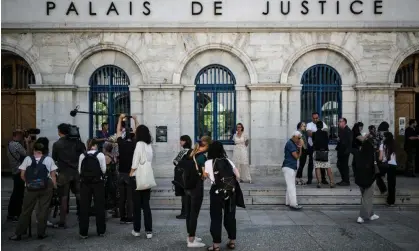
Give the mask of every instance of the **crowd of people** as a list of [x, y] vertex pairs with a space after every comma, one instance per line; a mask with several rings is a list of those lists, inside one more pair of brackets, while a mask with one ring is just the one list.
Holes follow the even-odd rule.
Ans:
[[[89, 139], [85, 145], [77, 138], [71, 137], [71, 125], [61, 123], [58, 127], [59, 140], [53, 144], [51, 156], [49, 158], [48, 139], [43, 137], [32, 143], [30, 137], [23, 139], [23, 132], [18, 130], [13, 133], [13, 139], [8, 146], [8, 155], [12, 169], [14, 185], [9, 204], [8, 219], [18, 223], [14, 235], [9, 239], [19, 241], [30, 225], [32, 212], [37, 204], [36, 213], [38, 228], [37, 234], [39, 239], [47, 238], [46, 227], [66, 228], [70, 191], [75, 195], [79, 225], [79, 234], [81, 238], [88, 238], [90, 216], [96, 216], [96, 232], [98, 236], [104, 236], [106, 232], [106, 217], [108, 212], [115, 218], [119, 218], [121, 224], [133, 224], [132, 235], [137, 237], [141, 235], [141, 215], [144, 216], [145, 237], [149, 239], [153, 237], [152, 214], [150, 206], [151, 188], [156, 186], [152, 169], [153, 150], [151, 146], [152, 138], [147, 126], [139, 124], [135, 116], [127, 117], [122, 113], [118, 120], [115, 135], [109, 135], [107, 123], [102, 123], [102, 130], [97, 132], [97, 138]], [[397, 145], [387, 123], [383, 122], [376, 131], [375, 125], [368, 126], [368, 133], [363, 133], [363, 123], [359, 122], [350, 129], [345, 118], [340, 118], [336, 149], [337, 153], [337, 166], [341, 176], [341, 182], [335, 183], [330, 158], [328, 127], [319, 117], [319, 113], [313, 112], [311, 123], [300, 122], [284, 147], [284, 158], [282, 169], [286, 184], [286, 205], [298, 211], [303, 207], [297, 203], [296, 185], [312, 185], [314, 172], [317, 183], [317, 188], [343, 186], [349, 186], [349, 155], [353, 155], [352, 168], [356, 183], [361, 190], [361, 210], [357, 222], [362, 223], [365, 219], [374, 220], [379, 218], [373, 211], [373, 194], [376, 183], [382, 193], [388, 191], [387, 204], [392, 207], [395, 203], [396, 172], [397, 164]], [[173, 184], [176, 195], [182, 197], [182, 209], [178, 219], [186, 219], [187, 247], [204, 247], [205, 245], [196, 234], [197, 223], [204, 196], [204, 180], [211, 182], [210, 197], [211, 234], [214, 241], [208, 250], [219, 250], [221, 243], [222, 221], [227, 231], [229, 241], [226, 246], [230, 249], [235, 249], [236, 231], [236, 222], [235, 217], [236, 207], [245, 207], [240, 183], [247, 182], [252, 183], [250, 172], [248, 147], [251, 139], [244, 133], [244, 125], [239, 123], [232, 138], [235, 143], [232, 160], [228, 158], [221, 142], [212, 140], [209, 136], [203, 136], [194, 146], [188, 134], [180, 137], [181, 150], [173, 161], [175, 168]], [[407, 154], [406, 175], [414, 176], [416, 142], [419, 138], [416, 132], [416, 120], [411, 120], [406, 130], [405, 149]], [[53, 224], [51, 214], [54, 201], [59, 201], [59, 221]], [[301, 178], [308, 158], [307, 182]], [[132, 118], [135, 123], [134, 130], [129, 127], [128, 119]], [[387, 175], [387, 186], [382, 180]]]

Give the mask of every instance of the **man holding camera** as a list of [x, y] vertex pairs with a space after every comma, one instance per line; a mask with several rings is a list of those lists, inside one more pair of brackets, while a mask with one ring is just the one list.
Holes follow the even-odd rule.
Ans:
[[71, 125], [62, 123], [58, 127], [58, 134], [61, 138], [53, 144], [52, 157], [57, 164], [59, 173], [57, 181], [58, 188], [58, 192], [61, 198], [60, 211], [60, 219], [58, 227], [62, 228], [66, 228], [66, 216], [68, 211], [70, 190], [76, 197], [77, 209], [77, 213], [79, 212], [80, 186], [80, 178], [78, 170], [79, 155], [85, 151], [85, 145], [78, 139], [73, 139], [69, 137]]
[[23, 200], [24, 195], [25, 185], [24, 181], [20, 178], [20, 174], [19, 167], [28, 153], [31, 140], [30, 136], [24, 138], [24, 132], [21, 130], [15, 130], [13, 133], [13, 140], [8, 143], [7, 155], [12, 172], [13, 176], [13, 191], [9, 201], [8, 210], [8, 214], [7, 219], [12, 221], [17, 222], [21, 212]]

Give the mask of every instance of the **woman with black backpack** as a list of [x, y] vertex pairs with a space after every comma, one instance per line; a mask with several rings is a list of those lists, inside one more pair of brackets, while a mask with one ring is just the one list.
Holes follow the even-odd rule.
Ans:
[[210, 191], [210, 211], [211, 223], [210, 230], [213, 240], [213, 245], [207, 249], [209, 250], [220, 251], [222, 229], [223, 211], [224, 209], [224, 225], [228, 235], [229, 241], [227, 244], [227, 249], [235, 249], [236, 231], [236, 220], [235, 216], [236, 212], [236, 189], [240, 176], [238, 171], [232, 161], [228, 159], [225, 151], [221, 142], [215, 141], [210, 146], [208, 150], [208, 160], [205, 164], [205, 174], [210, 180], [212, 184]]
[[40, 143], [36, 143], [34, 146], [33, 156], [27, 156], [19, 167], [21, 179], [25, 182], [27, 192], [24, 197], [23, 201], [22, 212], [19, 218], [15, 233], [16, 234], [8, 239], [15, 241], [20, 241], [22, 236], [27, 230], [30, 223], [32, 212], [36, 204], [38, 204], [37, 215], [38, 229], [37, 234], [39, 239], [43, 239], [47, 237], [45, 233], [47, 222], [50, 203], [53, 193], [53, 188], [56, 188], [57, 184], [56, 179], [56, 173], [57, 167], [52, 158], [44, 154], [47, 147]]
[[[180, 145], [183, 149], [181, 150], [173, 161], [173, 163], [175, 167], [175, 173], [176, 171], [176, 166], [178, 166], [179, 162], [180, 161], [188, 156], [189, 151], [190, 151], [192, 146], [192, 142], [191, 138], [187, 135], [182, 135], [180, 138]], [[175, 195], [177, 196], [181, 196], [182, 206], [180, 215], [176, 216], [177, 219], [186, 219], [186, 210], [185, 212], [186, 198], [185, 193], [183, 187], [179, 186], [180, 185], [175, 185]]]

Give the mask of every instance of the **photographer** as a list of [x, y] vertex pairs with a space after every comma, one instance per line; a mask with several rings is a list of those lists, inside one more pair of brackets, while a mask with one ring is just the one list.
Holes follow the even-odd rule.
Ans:
[[58, 167], [59, 174], [57, 182], [59, 189], [59, 194], [61, 198], [60, 213], [60, 219], [58, 227], [62, 228], [66, 228], [66, 217], [68, 210], [68, 201], [69, 191], [71, 190], [76, 197], [77, 209], [77, 214], [79, 211], [79, 201], [80, 197], [79, 193], [80, 189], [80, 178], [78, 170], [78, 163], [80, 154], [84, 152], [86, 148], [79, 138], [79, 135], [73, 135], [69, 133], [73, 126], [63, 123], [58, 126], [58, 134], [61, 138], [53, 144], [52, 156]]
[[27, 137], [23, 140], [24, 136], [24, 132], [20, 130], [15, 130], [13, 133], [13, 140], [8, 143], [7, 150], [7, 155], [12, 172], [13, 176], [13, 191], [9, 202], [7, 219], [12, 221], [17, 222], [20, 215], [23, 201], [25, 185], [23, 181], [20, 177], [20, 172], [19, 167], [23, 161], [30, 149], [29, 148], [31, 140], [31, 136]]

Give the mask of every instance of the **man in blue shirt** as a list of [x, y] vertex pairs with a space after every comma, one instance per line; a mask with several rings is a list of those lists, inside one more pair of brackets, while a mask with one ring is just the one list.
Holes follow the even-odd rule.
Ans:
[[292, 137], [286, 144], [284, 150], [284, 159], [282, 167], [282, 172], [283, 172], [287, 187], [286, 192], [286, 205], [293, 209], [299, 210], [303, 207], [297, 204], [296, 188], [295, 179], [297, 168], [297, 162], [301, 155], [302, 149], [301, 149], [303, 144], [301, 139], [302, 135], [299, 131], [295, 131], [292, 135]]

